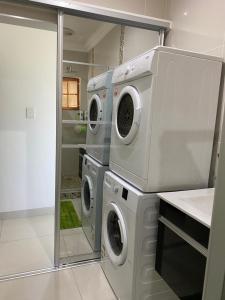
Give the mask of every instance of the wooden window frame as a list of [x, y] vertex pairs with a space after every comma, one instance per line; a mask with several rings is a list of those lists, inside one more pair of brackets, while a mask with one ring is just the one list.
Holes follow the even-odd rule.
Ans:
[[63, 82], [65, 81], [69, 82], [67, 81], [73, 81], [77, 82], [77, 94], [68, 94], [62, 93], [62, 97], [64, 95], [77, 95], [77, 107], [69, 107], [68, 102], [67, 103], [67, 107], [64, 107], [62, 103], [62, 109], [65, 110], [80, 110], [80, 78], [76, 77], [77, 78], [71, 77], [63, 77]]

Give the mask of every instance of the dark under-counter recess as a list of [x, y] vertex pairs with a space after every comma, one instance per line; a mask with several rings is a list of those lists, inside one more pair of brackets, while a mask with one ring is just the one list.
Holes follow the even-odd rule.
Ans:
[[209, 237], [210, 229], [200, 223], [181, 211], [173, 206], [162, 200], [160, 202], [160, 215], [164, 217], [182, 230], [203, 246], [207, 248], [208, 248]]
[[208, 228], [161, 199], [160, 206], [160, 214], [158, 228], [158, 237], [156, 257], [156, 270], [181, 300], [201, 300], [203, 291], [204, 280], [207, 256], [207, 250], [209, 238], [209, 228]]

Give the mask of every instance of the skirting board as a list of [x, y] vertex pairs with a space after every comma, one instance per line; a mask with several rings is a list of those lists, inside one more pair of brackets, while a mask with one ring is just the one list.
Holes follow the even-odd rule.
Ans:
[[5, 212], [0, 212], [0, 219], [4, 220], [5, 219], [17, 218], [30, 217], [47, 215], [52, 214], [53, 216], [55, 212], [55, 208], [53, 207], [45, 207], [43, 208], [32, 209], [26, 210], [11, 211]]

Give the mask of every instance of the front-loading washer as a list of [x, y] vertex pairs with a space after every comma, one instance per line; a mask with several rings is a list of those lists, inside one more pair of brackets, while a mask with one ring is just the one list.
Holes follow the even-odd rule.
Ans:
[[111, 70], [89, 80], [87, 87], [88, 97], [88, 122], [86, 140], [87, 151], [88, 155], [92, 157], [99, 162], [104, 165], [109, 165], [109, 156], [111, 133], [112, 107], [112, 94], [111, 81], [113, 72]]
[[209, 173], [212, 153], [220, 80], [222, 63], [218, 58], [166, 47], [157, 47], [118, 67], [114, 71], [112, 80], [113, 86], [113, 110], [110, 155], [110, 169], [117, 174], [144, 192], [156, 192], [203, 188], [208, 186]]
[[82, 178], [81, 195], [82, 227], [85, 234], [94, 252], [100, 251], [101, 245], [101, 236], [102, 214], [102, 190], [104, 174], [107, 169], [108, 171], [108, 166], [103, 166], [87, 155], [84, 155], [83, 162]]
[[118, 299], [125, 300], [173, 300], [178, 299], [154, 269], [157, 237], [157, 224], [159, 204], [159, 200], [155, 194], [143, 193], [126, 182], [108, 170], [105, 174], [103, 188], [103, 214], [102, 231], [101, 266], [108, 280]]

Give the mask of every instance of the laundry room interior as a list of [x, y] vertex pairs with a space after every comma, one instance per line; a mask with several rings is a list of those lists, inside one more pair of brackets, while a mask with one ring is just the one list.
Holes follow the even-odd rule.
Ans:
[[[64, 15], [63, 66], [63, 96], [62, 111], [62, 178], [61, 200], [62, 222], [66, 223], [61, 225], [61, 256], [68, 261], [80, 260], [98, 256], [90, 246], [82, 229], [82, 204], [81, 200], [82, 178], [82, 163], [86, 150], [88, 141], [86, 141], [88, 121], [88, 101], [90, 101], [87, 91], [87, 85], [90, 79], [113, 69], [117, 66], [158, 45], [159, 41], [159, 37], [157, 32], [94, 20], [88, 20], [84, 18], [68, 15]], [[74, 81], [78, 85], [71, 93], [77, 93], [76, 96], [67, 96], [66, 93], [70, 93]], [[137, 39], [137, 47], [131, 47], [133, 38]], [[70, 216], [70, 207], [73, 212]], [[108, 160], [103, 165], [108, 165]]]
[[212, 1], [172, 0], [79, 1], [69, 0], [0, 1], [0, 104], [0, 300], [12, 300], [18, 294], [18, 300], [43, 300], [62, 299], [91, 300], [216, 300], [223, 299], [225, 288], [225, 244], [221, 236], [225, 229], [224, 215], [225, 139], [224, 106], [225, 14], [225, 2], [221, 0]]

